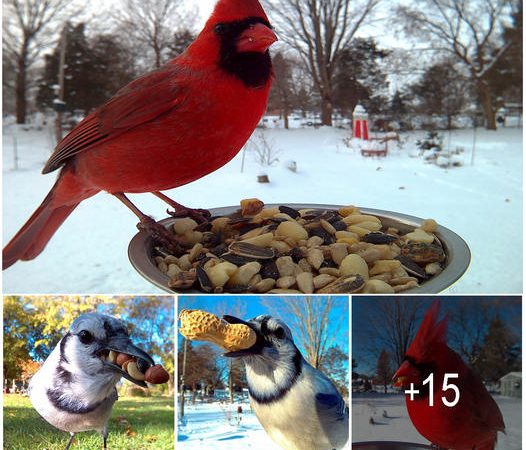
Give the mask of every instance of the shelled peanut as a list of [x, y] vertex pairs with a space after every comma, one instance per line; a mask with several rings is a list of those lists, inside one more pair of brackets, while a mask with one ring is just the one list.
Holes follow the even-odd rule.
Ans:
[[144, 361], [127, 354], [113, 351], [110, 351], [108, 357], [108, 361], [118, 366], [129, 375], [136, 380], [141, 381], [145, 381], [152, 384], [163, 384], [169, 381], [169, 373], [160, 365], [155, 365], [151, 366]]
[[384, 226], [380, 218], [362, 212], [354, 206], [346, 206], [337, 210], [295, 209], [287, 206], [266, 207], [257, 199], [242, 200], [240, 210], [228, 216], [216, 217], [201, 225], [190, 218], [176, 218], [171, 228], [182, 250], [177, 254], [169, 254], [162, 248], [157, 248], [158, 254], [154, 259], [158, 269], [170, 278], [168, 285], [175, 290], [193, 289], [213, 293], [351, 293], [387, 293], [400, 292], [416, 287], [442, 270], [446, 259], [445, 251], [436, 235], [437, 223], [431, 219], [425, 220], [420, 226], [403, 233], [398, 229]]

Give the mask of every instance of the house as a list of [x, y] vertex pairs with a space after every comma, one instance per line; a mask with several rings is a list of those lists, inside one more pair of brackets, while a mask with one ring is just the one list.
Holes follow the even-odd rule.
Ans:
[[500, 380], [500, 391], [501, 395], [518, 398], [521, 398], [522, 392], [522, 372], [510, 372], [502, 377]]

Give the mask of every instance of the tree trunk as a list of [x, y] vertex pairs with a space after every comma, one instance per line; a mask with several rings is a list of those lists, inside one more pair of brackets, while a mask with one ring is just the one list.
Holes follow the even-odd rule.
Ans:
[[155, 42], [154, 40], [153, 47], [155, 55], [155, 68], [158, 69], [162, 66], [161, 56], [161, 49], [156, 40]]
[[17, 62], [17, 68], [15, 92], [16, 100], [16, 116], [17, 124], [24, 124], [26, 120], [27, 102], [26, 98], [27, 82], [27, 60], [28, 42], [24, 41], [22, 44], [21, 52]]
[[332, 126], [332, 117], [333, 107], [332, 102], [329, 96], [323, 95], [322, 98], [322, 102], [321, 106], [322, 114], [321, 113], [322, 124], [328, 126]]
[[288, 114], [289, 114], [287, 109], [284, 109], [283, 112], [284, 127], [285, 129], [289, 129], [289, 119]]
[[180, 418], [183, 418], [185, 414], [184, 410], [185, 406], [185, 398], [184, 400], [185, 390], [184, 385], [182, 385], [181, 388], [179, 395], [180, 395], [180, 401], [179, 410]]
[[490, 88], [484, 80], [478, 81], [478, 88], [481, 104], [485, 118], [486, 122], [486, 129], [491, 130], [497, 130], [496, 121], [496, 115], [493, 107]]

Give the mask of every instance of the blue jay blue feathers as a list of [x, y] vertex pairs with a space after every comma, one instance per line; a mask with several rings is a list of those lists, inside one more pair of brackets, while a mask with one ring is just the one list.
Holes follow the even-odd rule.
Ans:
[[76, 432], [95, 430], [102, 434], [104, 441], [104, 449], [107, 449], [108, 422], [114, 402], [118, 399], [115, 386], [122, 376], [145, 388], [146, 383], [134, 379], [108, 358], [110, 351], [131, 355], [143, 361], [146, 366], [154, 364], [152, 358], [141, 349], [133, 345], [124, 324], [119, 320], [110, 316], [94, 313], [80, 315], [31, 380], [29, 386], [29, 396], [34, 408], [49, 423], [60, 430], [69, 432], [71, 436], [65, 450], [70, 447]]
[[349, 411], [343, 399], [331, 381], [320, 371], [312, 367], [303, 357], [294, 343], [290, 329], [281, 320], [268, 316], [259, 316], [246, 322], [231, 316], [223, 316], [224, 320], [230, 323], [244, 323], [254, 330], [257, 336], [256, 343], [248, 349], [226, 353], [224, 356], [242, 358], [245, 365], [251, 406], [263, 427], [272, 439], [285, 450], [333, 450], [340, 449], [347, 443], [349, 430]]

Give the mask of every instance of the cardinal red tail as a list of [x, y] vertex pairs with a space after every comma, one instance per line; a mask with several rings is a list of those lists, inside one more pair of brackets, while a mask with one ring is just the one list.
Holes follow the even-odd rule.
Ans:
[[[39, 255], [57, 230], [69, 215], [82, 200], [94, 194], [94, 192], [88, 194], [84, 193], [71, 183], [71, 177], [69, 177], [63, 172], [55, 184], [42, 203], [18, 232], [5, 247], [3, 250], [2, 261], [3, 270], [8, 268], [19, 260], [25, 261], [33, 259]], [[60, 202], [57, 201], [57, 193], [60, 198], [68, 199], [68, 201]]]
[[49, 205], [51, 199], [49, 194], [43, 202], [26, 223], [4, 248], [2, 257], [3, 261], [3, 271], [19, 260], [29, 260], [33, 259], [41, 253], [55, 232], [78, 204], [79, 203], [54, 208]]

